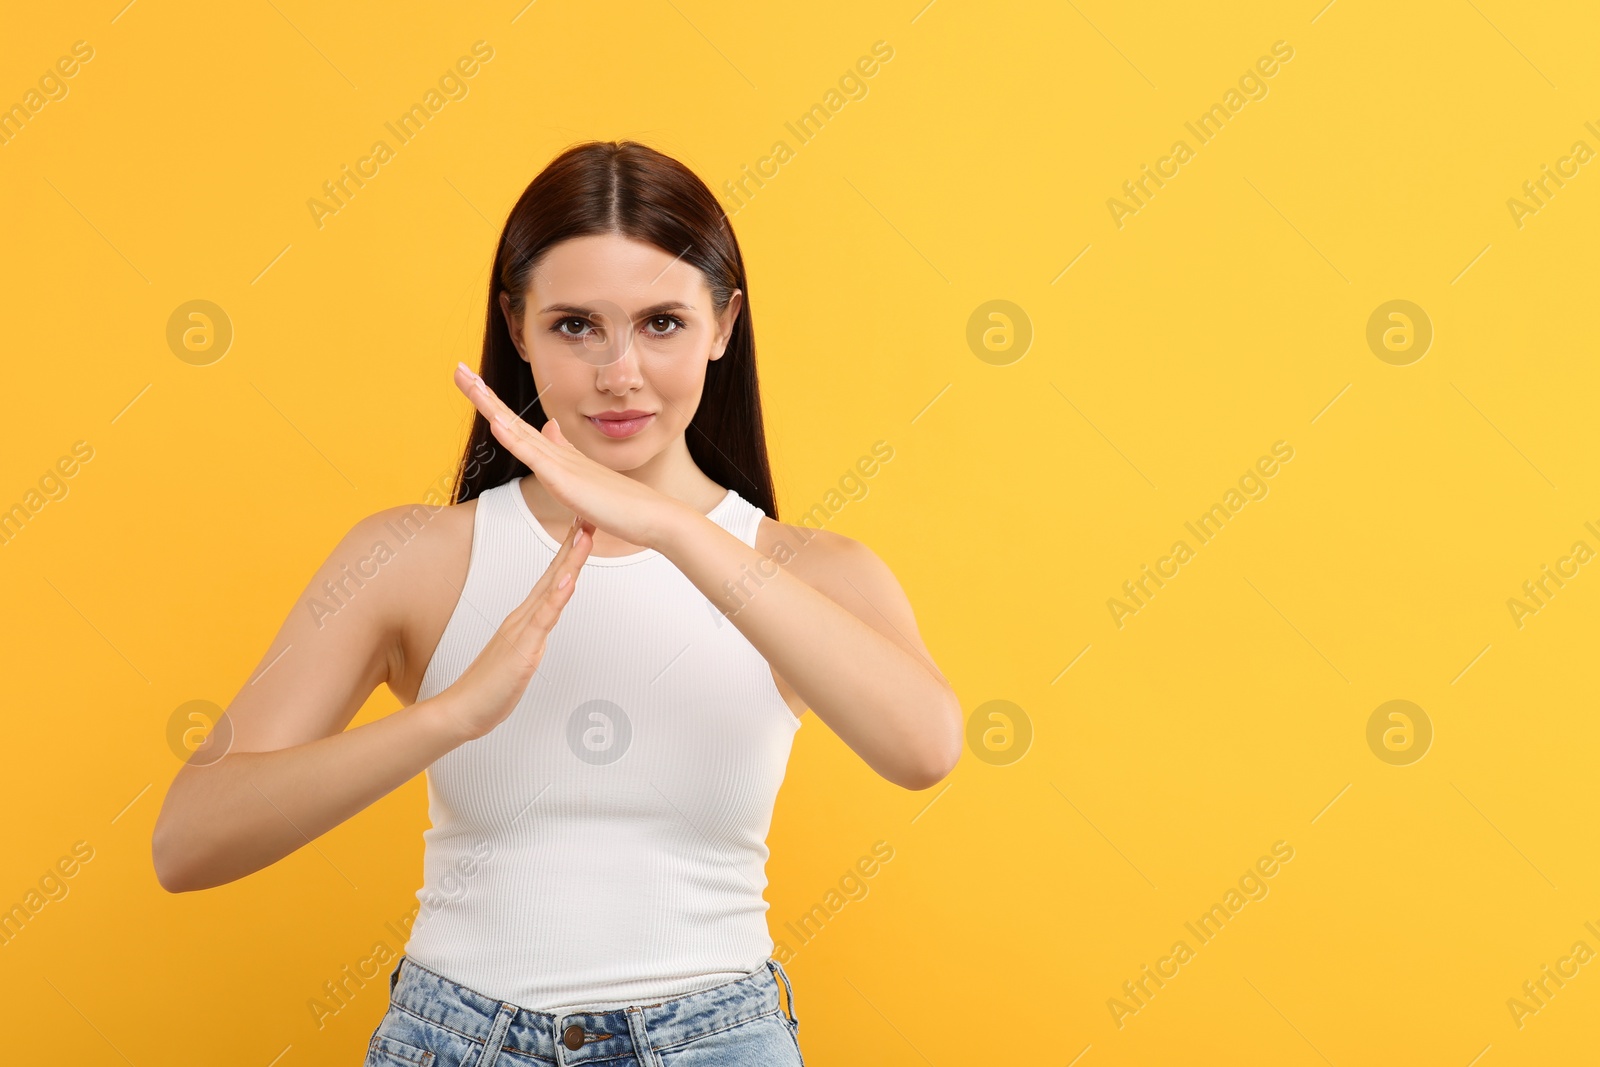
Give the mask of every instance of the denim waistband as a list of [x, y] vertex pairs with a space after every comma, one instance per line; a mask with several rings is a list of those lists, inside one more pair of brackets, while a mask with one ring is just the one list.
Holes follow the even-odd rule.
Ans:
[[[780, 963], [771, 958], [745, 976], [712, 987], [649, 1004], [594, 1012], [574, 1011], [557, 1014], [523, 1008], [460, 985], [403, 955], [390, 976], [390, 1004], [481, 1043], [495, 1042], [507, 1049], [567, 1065], [621, 1057], [649, 1048], [664, 1049], [782, 1010], [795, 1019], [793, 989]], [[776, 979], [783, 983], [788, 1009], [782, 1005]], [[569, 1045], [581, 1037], [582, 1044], [575, 1050]]]

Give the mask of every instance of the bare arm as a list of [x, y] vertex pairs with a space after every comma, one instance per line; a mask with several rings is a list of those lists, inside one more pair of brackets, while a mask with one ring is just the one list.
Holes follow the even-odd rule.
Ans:
[[[346, 577], [381, 539], [394, 544], [383, 523], [413, 509], [397, 507], [364, 519], [351, 530], [312, 577], [263, 659], [205, 742], [179, 771], [168, 792], [152, 836], [152, 858], [160, 885], [172, 892], [198, 890], [231, 882], [272, 864], [382, 798], [461, 743], [483, 734], [511, 711], [542, 655], [544, 639], [571, 593], [573, 582], [554, 590], [554, 572], [575, 573], [588, 549], [573, 557], [570, 536], [544, 576], [458, 682], [441, 693], [350, 731], [345, 728], [377, 685], [395, 680], [401, 671], [400, 638], [412, 592], [419, 583], [447, 580], [435, 571], [438, 553], [420, 540], [436, 532], [430, 528], [403, 546], [357, 589]], [[323, 582], [342, 582], [352, 593], [335, 614], [318, 619], [306, 605], [313, 596], [326, 600]], [[447, 577], [459, 589], [462, 575]]]
[[750, 546], [702, 514], [684, 505], [658, 538], [657, 547], [727, 616], [821, 720], [883, 777], [908, 789], [924, 789], [947, 777], [959, 758], [963, 741], [959, 697], [936, 667], [919, 635], [908, 600], [889, 568], [866, 546], [831, 532], [804, 529], [811, 539], [801, 542], [792, 527], [777, 525], [782, 534], [772, 556]]

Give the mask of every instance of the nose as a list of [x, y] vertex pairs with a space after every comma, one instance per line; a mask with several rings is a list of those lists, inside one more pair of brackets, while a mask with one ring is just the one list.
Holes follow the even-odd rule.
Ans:
[[622, 396], [643, 386], [637, 347], [629, 325], [625, 321], [608, 340], [608, 355], [613, 357], [610, 361], [596, 366], [596, 385], [599, 390]]

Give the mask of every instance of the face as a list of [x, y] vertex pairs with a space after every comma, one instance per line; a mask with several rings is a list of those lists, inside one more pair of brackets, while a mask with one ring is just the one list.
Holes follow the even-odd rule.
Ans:
[[558, 421], [564, 434], [580, 451], [616, 470], [630, 470], [646, 462], [682, 436], [699, 405], [708, 361], [722, 358], [743, 299], [737, 290], [720, 317], [713, 312], [710, 290], [698, 269], [650, 244], [614, 233], [569, 239], [548, 249], [532, 278], [519, 322], [503, 293], [500, 301], [521, 357], [529, 365], [544, 411]]

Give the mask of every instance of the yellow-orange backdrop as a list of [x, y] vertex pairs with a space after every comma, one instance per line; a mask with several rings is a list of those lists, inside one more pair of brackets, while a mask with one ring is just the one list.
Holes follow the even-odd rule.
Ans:
[[[469, 414], [449, 371], [478, 352], [492, 244], [509, 205], [551, 156], [578, 139], [634, 137], [679, 157], [723, 195], [744, 244], [782, 517], [827, 505], [830, 527], [870, 544], [901, 576], [929, 645], [975, 718], [961, 765], [936, 789], [910, 793], [879, 779], [812, 715], [800, 733], [771, 834], [771, 930], [786, 947], [811, 1064], [1546, 1064], [1591, 1056], [1600, 1021], [1600, 868], [1594, 855], [1595, 641], [1600, 584], [1593, 303], [1600, 136], [1594, 9], [1580, 4], [1303, 2], [1212, 5], [853, 3], [788, 10], [699, 0], [631, 4], [471, 3], [425, 11], [283, 0], [222, 10], [111, 2], [9, 9], [0, 56], [1, 187], [5, 208], [0, 508], [24, 508], [0, 544], [7, 735], [0, 907], [13, 911], [0, 952], [10, 1062], [353, 1065], [385, 1006], [387, 969], [320, 1016], [314, 1004], [415, 910], [426, 802], [422, 777], [270, 869], [215, 891], [169, 896], [153, 878], [149, 832], [182, 750], [180, 707], [233, 698], [317, 562], [360, 515], [422, 497], [455, 463]], [[214, 339], [171, 340], [191, 301], [209, 301]], [[427, 125], [403, 143], [386, 127], [434, 89]], [[323, 193], [348, 165], [369, 178], [339, 206]], [[849, 473], [881, 441], [894, 457], [857, 484]], [[876, 848], [893, 856], [857, 882], [849, 875]], [[395, 709], [380, 689], [357, 722]]]

